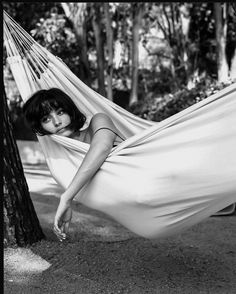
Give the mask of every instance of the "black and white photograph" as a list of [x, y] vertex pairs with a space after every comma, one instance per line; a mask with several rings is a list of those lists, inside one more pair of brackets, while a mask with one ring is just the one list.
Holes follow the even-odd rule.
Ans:
[[11, 2], [3, 1], [2, 6], [3, 90], [2, 95], [3, 129], [3, 289], [6, 294], [236, 294], [236, 2]]

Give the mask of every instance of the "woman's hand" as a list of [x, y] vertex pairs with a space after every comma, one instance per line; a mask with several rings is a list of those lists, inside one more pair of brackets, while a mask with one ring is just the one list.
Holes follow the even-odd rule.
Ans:
[[72, 217], [71, 200], [65, 200], [65, 199], [62, 194], [60, 201], [54, 220], [54, 232], [57, 236], [60, 241], [62, 241], [66, 239], [66, 234], [68, 233], [71, 220]]

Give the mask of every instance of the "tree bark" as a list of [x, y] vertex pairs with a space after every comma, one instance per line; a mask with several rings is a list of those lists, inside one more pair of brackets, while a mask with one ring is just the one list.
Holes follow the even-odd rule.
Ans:
[[5, 246], [10, 246], [14, 245], [21, 246], [25, 246], [39, 241], [45, 237], [42, 230], [33, 205], [28, 188], [16, 142], [13, 135], [12, 129], [12, 125], [10, 121], [6, 95], [4, 90], [3, 95], [3, 137], [4, 141], [3, 148], [3, 188], [4, 200], [3, 198], [4, 206], [4, 242]]
[[216, 2], [215, 4], [214, 2], [215, 23], [216, 34], [217, 54], [217, 61], [218, 81], [220, 82], [224, 82], [228, 80], [229, 69], [226, 57], [226, 50], [225, 52], [226, 47], [227, 27], [227, 18], [226, 20], [227, 14], [227, 3], [223, 3], [223, 10], [220, 2]]
[[89, 86], [91, 86], [91, 76], [88, 58], [87, 52], [88, 52], [87, 44], [87, 40], [86, 17], [86, 3], [70, 3], [63, 2], [61, 5], [67, 17], [71, 22], [73, 26], [74, 30], [78, 43], [78, 51], [80, 59], [80, 69], [79, 71], [81, 80]]
[[104, 71], [104, 44], [102, 36], [102, 30], [101, 25], [102, 27], [101, 18], [102, 18], [100, 8], [101, 10], [101, 3], [95, 2], [97, 3], [92, 3], [93, 17], [92, 21], [95, 38], [96, 47], [97, 55], [97, 67], [98, 87], [98, 91], [101, 95], [106, 96], [105, 84]]
[[131, 87], [131, 91], [129, 105], [130, 106], [135, 103], [138, 102], [138, 76], [139, 56], [139, 33], [140, 27], [143, 11], [143, 4], [141, 3], [133, 3], [133, 23], [132, 34], [133, 38], [132, 47], [132, 74]]
[[105, 16], [106, 24], [106, 29], [107, 43], [108, 55], [107, 74], [107, 98], [111, 100], [112, 102], [113, 98], [113, 87], [112, 83], [113, 75], [113, 32], [112, 28], [110, 15], [109, 10], [109, 3], [105, 2], [104, 5]]

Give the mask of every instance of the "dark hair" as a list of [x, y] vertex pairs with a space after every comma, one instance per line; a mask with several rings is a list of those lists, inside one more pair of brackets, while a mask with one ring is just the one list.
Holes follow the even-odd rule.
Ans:
[[41, 125], [41, 120], [44, 116], [49, 114], [52, 110], [56, 110], [62, 108], [64, 112], [70, 116], [71, 120], [70, 128], [73, 130], [78, 131], [84, 124], [86, 120], [86, 116], [82, 113], [81, 113], [72, 100], [68, 95], [61, 90], [57, 88], [53, 88], [46, 90], [40, 90], [35, 93], [27, 100], [23, 106], [23, 111], [26, 123], [36, 134], [41, 136], [51, 134], [44, 130]]

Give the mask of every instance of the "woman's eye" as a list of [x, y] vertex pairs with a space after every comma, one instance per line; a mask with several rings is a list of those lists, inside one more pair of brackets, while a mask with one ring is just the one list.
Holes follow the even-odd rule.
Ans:
[[47, 116], [46, 116], [42, 118], [41, 121], [42, 123], [46, 123], [50, 121], [50, 118]]
[[60, 115], [64, 114], [64, 112], [61, 108], [60, 110], [58, 110], [57, 114]]

